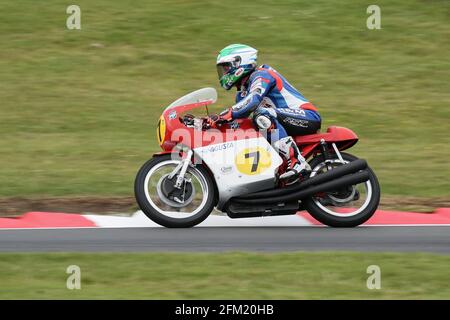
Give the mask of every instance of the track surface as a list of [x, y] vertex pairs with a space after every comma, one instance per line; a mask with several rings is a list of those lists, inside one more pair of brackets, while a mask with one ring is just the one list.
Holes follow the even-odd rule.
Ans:
[[175, 229], [153, 228], [57, 229], [25, 230], [0, 230], [0, 251], [4, 252], [59, 251], [77, 251], [81, 252], [116, 251], [128, 252], [135, 251], [187, 251], [191, 252], [234, 251], [298, 251], [303, 250], [312, 251], [321, 250], [421, 252], [429, 252], [450, 253], [450, 226], [434, 226], [432, 227], [361, 227], [350, 229], [337, 229], [322, 227], [276, 227], [252, 228], [242, 227]]

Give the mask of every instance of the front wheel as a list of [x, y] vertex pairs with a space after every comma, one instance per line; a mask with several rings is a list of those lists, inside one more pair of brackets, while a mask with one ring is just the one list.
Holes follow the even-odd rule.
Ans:
[[163, 226], [171, 228], [185, 228], [192, 227], [200, 223], [207, 218], [214, 208], [215, 190], [213, 181], [210, 176], [209, 172], [201, 165], [193, 166], [189, 166], [186, 172], [184, 181], [181, 188], [176, 188], [175, 184], [178, 174], [171, 178], [170, 174], [177, 168], [179, 160], [172, 159], [170, 155], [161, 155], [153, 158], [145, 163], [137, 174], [135, 181], [135, 197], [138, 204], [142, 211], [153, 221]]
[[[336, 227], [355, 227], [365, 222], [372, 217], [378, 207], [380, 199], [380, 187], [375, 173], [369, 168], [365, 169], [369, 172], [369, 180], [360, 184], [341, 188], [330, 192], [316, 194], [310, 198], [304, 200], [303, 204], [306, 210], [317, 220], [329, 226]], [[311, 177], [325, 172], [331, 167], [339, 166], [343, 164], [335, 154], [326, 164], [320, 156], [313, 159], [310, 163], [312, 170]], [[346, 153], [341, 153], [345, 164], [358, 159], [357, 157]]]

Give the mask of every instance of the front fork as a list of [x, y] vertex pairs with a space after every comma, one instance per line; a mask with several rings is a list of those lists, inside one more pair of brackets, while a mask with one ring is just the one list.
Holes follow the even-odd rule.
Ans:
[[185, 180], [185, 175], [189, 165], [191, 165], [191, 159], [193, 154], [193, 150], [189, 149], [186, 154], [185, 158], [182, 160], [180, 162], [176, 167], [170, 174], [168, 178], [171, 179], [179, 172], [177, 179], [174, 186], [180, 190]]

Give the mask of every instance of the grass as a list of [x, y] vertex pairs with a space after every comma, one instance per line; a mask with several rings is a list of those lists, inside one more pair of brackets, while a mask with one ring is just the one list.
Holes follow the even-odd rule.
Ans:
[[[351, 152], [368, 160], [379, 176], [384, 194], [427, 197], [450, 195], [449, 165], [450, 73], [450, 9], [450, 2], [416, 0], [378, 1], [382, 14], [382, 30], [366, 30], [367, 1], [298, 1], [290, 0], [252, 2], [233, 0], [222, 2], [175, 0], [129, 1], [76, 1], [82, 12], [81, 31], [65, 29], [67, 1], [51, 0], [42, 5], [30, 0], [16, 1], [8, 0], [1, 3], [0, 38], [0, 196], [131, 195], [134, 176], [140, 165], [158, 149], [155, 137], [156, 121], [163, 107], [187, 92], [206, 86], [218, 87], [214, 63], [218, 50], [231, 43], [248, 43], [260, 50], [260, 62], [269, 64], [278, 69], [320, 109], [326, 127], [332, 125], [348, 126], [357, 132], [362, 141]], [[232, 103], [233, 93], [220, 90], [218, 110]]]
[[[209, 254], [175, 253], [82, 254], [74, 253], [18, 254], [0, 254], [0, 299], [450, 299], [450, 273], [448, 269], [450, 257], [446, 255], [378, 253], [325, 253], [282, 253], [278, 254], [240, 253]], [[67, 277], [66, 270], [69, 265], [78, 265], [81, 270], [81, 290], [67, 290], [66, 285]], [[369, 290], [366, 285], [368, 265], [378, 265], [381, 269], [381, 290]]]

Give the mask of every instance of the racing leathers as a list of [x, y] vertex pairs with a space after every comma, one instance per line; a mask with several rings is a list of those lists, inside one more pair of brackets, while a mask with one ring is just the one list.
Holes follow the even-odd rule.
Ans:
[[253, 120], [257, 128], [265, 133], [267, 138], [275, 148], [287, 161], [288, 170], [279, 177], [283, 180], [295, 177], [300, 173], [304, 175], [310, 171], [310, 167], [300, 152], [291, 135], [301, 135], [315, 133], [321, 128], [321, 118], [315, 107], [278, 72], [269, 66], [263, 65], [258, 68], [245, 79], [238, 90], [236, 97], [236, 104], [229, 110], [225, 112], [230, 119], [246, 118], [253, 112]]

